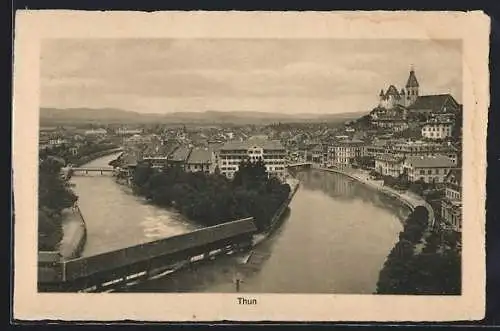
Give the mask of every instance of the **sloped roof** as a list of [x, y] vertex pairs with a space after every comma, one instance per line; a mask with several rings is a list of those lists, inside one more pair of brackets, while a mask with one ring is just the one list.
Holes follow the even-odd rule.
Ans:
[[450, 102], [458, 107], [457, 101], [449, 94], [442, 94], [438, 95], [431, 95], [419, 96], [413, 105], [408, 108], [415, 110], [431, 110], [435, 112], [441, 111], [447, 102]]
[[447, 174], [446, 179], [447, 179], [451, 176], [455, 177], [458, 183], [458, 185], [461, 185], [462, 181], [462, 173], [461, 169], [455, 168], [457, 169], [451, 169], [449, 173]]
[[175, 150], [169, 157], [170, 160], [175, 161], [181, 161], [185, 162], [188, 158], [191, 150], [190, 148], [186, 146], [182, 146]]
[[335, 143], [335, 145], [340, 146], [353, 146], [362, 145], [366, 143], [362, 140], [356, 139], [350, 139], [348, 140], [340, 140]]
[[179, 253], [190, 249], [212, 244], [222, 240], [228, 239], [246, 234], [251, 234], [257, 231], [253, 218], [246, 218], [199, 229], [186, 233], [113, 251], [87, 257], [83, 257], [67, 261], [64, 268], [66, 279], [70, 280], [91, 275], [140, 262], [153, 258]]
[[131, 153], [123, 153], [120, 157], [124, 166], [131, 165], [136, 165], [138, 161], [137, 156]]
[[208, 146], [209, 150], [215, 152], [221, 149], [224, 144], [222, 143], [216, 143], [210, 142]]
[[410, 73], [406, 86], [407, 88], [412, 87], [419, 87], [419, 84], [417, 78], [416, 78], [414, 70], [411, 70]]
[[400, 95], [397, 89], [394, 85], [390, 85], [386, 93], [386, 96], [390, 96], [390, 95], [398, 97], [400, 97]]
[[451, 159], [446, 156], [442, 155], [435, 156], [408, 156], [406, 159], [406, 163], [410, 164], [414, 167], [421, 168], [441, 168], [439, 167], [448, 168], [456, 167], [454, 163]]
[[254, 140], [240, 141], [230, 141], [225, 143], [221, 148], [221, 150], [246, 150], [253, 146], [260, 147], [267, 150], [281, 150], [285, 149], [281, 142], [277, 140], [268, 140], [252, 139]]
[[397, 163], [402, 162], [404, 158], [402, 157], [396, 156], [392, 154], [381, 154], [383, 155], [378, 155], [374, 158], [377, 160], [387, 162]]
[[191, 152], [187, 161], [187, 163], [192, 164], [206, 164], [211, 162], [211, 153], [208, 149], [198, 148], [193, 148]]

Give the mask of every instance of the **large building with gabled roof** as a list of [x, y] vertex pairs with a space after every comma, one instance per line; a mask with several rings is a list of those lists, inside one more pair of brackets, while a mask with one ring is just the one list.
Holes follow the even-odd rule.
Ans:
[[218, 166], [221, 173], [230, 179], [233, 179], [236, 172], [238, 171], [240, 162], [246, 160], [253, 162], [260, 160], [264, 162], [268, 175], [284, 181], [285, 175], [285, 164], [286, 152], [285, 148], [280, 141], [257, 138], [258, 139], [249, 139], [245, 141], [230, 141], [221, 146], [219, 150]]
[[401, 108], [407, 108], [409, 112], [414, 113], [436, 114], [437, 113], [456, 113], [460, 108], [459, 103], [455, 100], [451, 94], [425, 95], [420, 95], [419, 90], [420, 86], [414, 69], [411, 68], [405, 87], [398, 91], [398, 90], [394, 85], [390, 85], [384, 93], [383, 88], [379, 95], [379, 108], [386, 110]]

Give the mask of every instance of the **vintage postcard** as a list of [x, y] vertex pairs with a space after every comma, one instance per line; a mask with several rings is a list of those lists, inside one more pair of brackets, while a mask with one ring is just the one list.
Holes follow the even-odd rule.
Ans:
[[489, 99], [488, 70], [489, 17], [480, 12], [126, 12], [20, 11], [16, 15], [14, 59], [13, 162], [15, 204], [14, 318], [22, 320], [165, 321], [447, 321], [483, 319], [485, 310], [485, 208], [486, 130]]

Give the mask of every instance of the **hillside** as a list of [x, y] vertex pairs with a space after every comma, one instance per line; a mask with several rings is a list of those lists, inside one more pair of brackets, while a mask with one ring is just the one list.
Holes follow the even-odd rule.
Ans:
[[143, 114], [132, 111], [110, 108], [95, 109], [83, 108], [60, 109], [54, 108], [40, 108], [40, 122], [46, 125], [50, 125], [66, 123], [94, 123], [109, 124], [116, 123], [145, 124], [149, 123], [170, 124], [176, 124], [180, 123], [187, 124], [265, 124], [280, 122], [340, 122], [359, 118], [361, 113], [319, 114], [306, 113], [296, 114], [286, 114], [251, 111], [240, 111], [228, 112], [211, 110], [202, 112], [178, 112], [163, 114]]

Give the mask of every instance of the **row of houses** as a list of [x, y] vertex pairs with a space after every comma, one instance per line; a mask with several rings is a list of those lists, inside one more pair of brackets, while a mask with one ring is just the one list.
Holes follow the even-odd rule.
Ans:
[[411, 156], [403, 157], [388, 154], [377, 157], [375, 160], [375, 171], [384, 176], [391, 176], [396, 178], [404, 174], [410, 182], [421, 181], [428, 183], [444, 183], [445, 178], [451, 169], [457, 168], [457, 163], [445, 155], [427, 156]]
[[[380, 164], [386, 160], [386, 165], [383, 166], [383, 172], [390, 172], [391, 164], [396, 163], [407, 157], [421, 157], [444, 156], [452, 160], [455, 164], [459, 164], [459, 152], [457, 148], [450, 143], [440, 143], [420, 141], [398, 140], [375, 140], [369, 143], [362, 140], [354, 139], [344, 139], [324, 144], [319, 144], [310, 150], [306, 157], [308, 161], [329, 167], [342, 168], [350, 167], [354, 165], [359, 157], [365, 157], [370, 158], [374, 161], [378, 159]], [[294, 154], [304, 155], [299, 151]]]
[[149, 162], [153, 168], [159, 169], [170, 166], [178, 166], [188, 172], [196, 172], [201, 171], [207, 173], [213, 173], [218, 171], [223, 175], [230, 179], [234, 178], [235, 173], [239, 170], [239, 165], [242, 161], [247, 160], [251, 162], [262, 161], [264, 162], [268, 175], [284, 180], [286, 176], [285, 166], [286, 158], [286, 151], [283, 145], [279, 141], [260, 138], [258, 139], [249, 139], [245, 141], [231, 141], [224, 143], [215, 143], [211, 144], [207, 147], [192, 147], [188, 145], [181, 145], [176, 142], [170, 143], [163, 143], [149, 146], [143, 150], [137, 150], [130, 146], [124, 154], [124, 157], [136, 159], [135, 163], [131, 161], [124, 162], [126, 175], [131, 175], [131, 170], [137, 162], [142, 161]]

